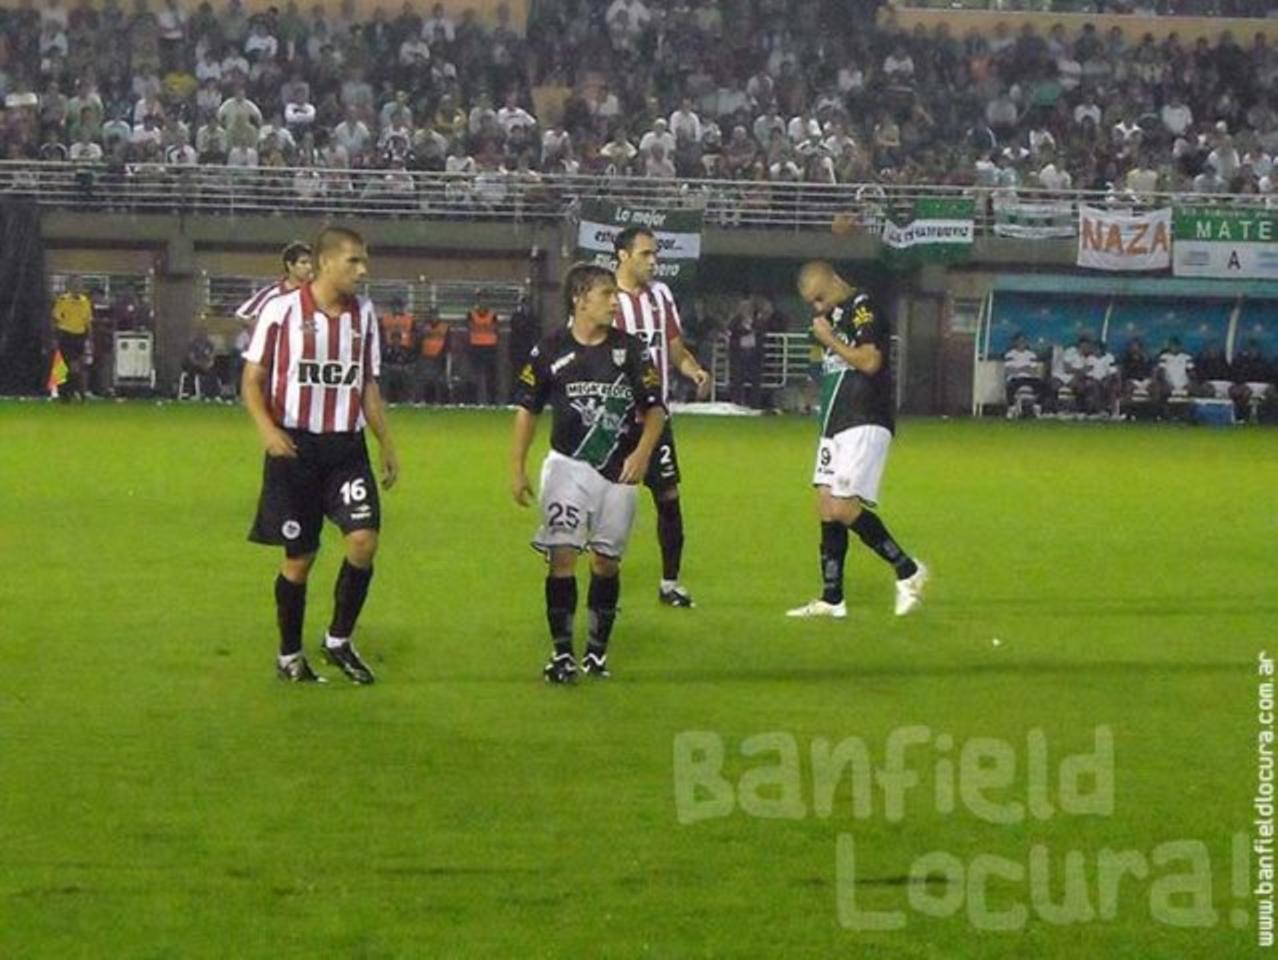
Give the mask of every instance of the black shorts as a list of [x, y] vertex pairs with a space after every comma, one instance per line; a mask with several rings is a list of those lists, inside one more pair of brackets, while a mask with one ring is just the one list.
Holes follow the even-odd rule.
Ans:
[[644, 481], [645, 485], [655, 493], [677, 486], [681, 480], [674, 437], [670, 421], [667, 418], [657, 444], [654, 449]]
[[62, 355], [64, 361], [69, 364], [80, 360], [84, 356], [87, 338], [87, 334], [76, 334], [59, 330], [56, 336], [58, 348]]
[[328, 517], [346, 534], [359, 529], [380, 530], [380, 504], [378, 490], [362, 432], [319, 434], [288, 430], [298, 450], [297, 458], [265, 457], [262, 487], [256, 516], [248, 540], [266, 545], [283, 546], [288, 557], [302, 556], [318, 551], [324, 516]]

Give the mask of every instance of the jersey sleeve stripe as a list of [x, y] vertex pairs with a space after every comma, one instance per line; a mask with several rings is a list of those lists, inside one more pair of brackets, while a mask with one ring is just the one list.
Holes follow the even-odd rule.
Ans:
[[274, 352], [274, 388], [272, 392], [272, 408], [276, 422], [282, 425], [285, 417], [288, 386], [289, 367], [291, 361], [289, 328], [293, 312], [290, 308], [281, 322], [271, 332], [275, 337]]
[[[300, 361], [315, 361], [316, 340], [316, 332], [313, 317], [302, 317], [302, 328]], [[297, 423], [303, 429], [310, 429], [311, 425], [313, 394], [313, 388], [309, 384], [300, 386], [297, 416]]]
[[[342, 339], [342, 319], [329, 316], [327, 320], [327, 360], [340, 360], [344, 346]], [[329, 387], [323, 390], [323, 415], [321, 431], [325, 433], [333, 432], [336, 428], [336, 416], [339, 388]]]

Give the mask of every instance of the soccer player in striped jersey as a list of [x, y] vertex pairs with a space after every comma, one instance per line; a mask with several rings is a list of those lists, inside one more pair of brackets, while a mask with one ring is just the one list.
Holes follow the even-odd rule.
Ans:
[[322, 648], [325, 658], [355, 683], [370, 684], [375, 678], [350, 641], [371, 581], [380, 525], [380, 501], [362, 430], [367, 425], [379, 440], [381, 485], [390, 489], [398, 475], [398, 462], [377, 383], [380, 361], [378, 322], [373, 304], [354, 292], [367, 273], [368, 259], [363, 239], [353, 230], [333, 226], [322, 231], [313, 246], [318, 269], [314, 281], [269, 299], [261, 311], [245, 359], [242, 392], [265, 451], [262, 489], [250, 541], [284, 547], [284, 558], [274, 587], [280, 642], [277, 671], [283, 680], [321, 683], [301, 652], [308, 577], [318, 550], [325, 515], [343, 531], [345, 558], [336, 581], [334, 611]]
[[[696, 384], [698, 399], [709, 395], [710, 375], [683, 344], [681, 323], [676, 302], [667, 284], [654, 281], [657, 264], [657, 241], [654, 233], [645, 227], [627, 227], [613, 241], [617, 260], [618, 309], [615, 318], [616, 326], [644, 341], [661, 380], [661, 401], [668, 409], [671, 365]], [[679, 488], [680, 476], [671, 419], [667, 419], [644, 481], [652, 495], [656, 509], [663, 572], [659, 590], [659, 602], [677, 608], [693, 608], [693, 598], [679, 581], [684, 538]]]
[[256, 291], [236, 309], [235, 314], [251, 331], [264, 305], [273, 298], [297, 289], [312, 279], [313, 273], [312, 253], [309, 245], [300, 241], [293, 241], [283, 248], [282, 255], [284, 274], [280, 279]]

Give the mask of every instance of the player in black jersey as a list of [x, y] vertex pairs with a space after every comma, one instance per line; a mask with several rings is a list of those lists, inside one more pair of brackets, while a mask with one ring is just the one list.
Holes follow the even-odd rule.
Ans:
[[532, 351], [517, 380], [515, 402], [517, 406], [512, 453], [512, 494], [519, 505], [529, 506], [533, 493], [526, 471], [527, 455], [534, 435], [537, 415], [549, 404], [553, 415], [551, 447], [541, 471], [539, 501], [543, 520], [532, 545], [547, 556], [550, 569], [544, 585], [547, 615], [554, 651], [543, 672], [547, 682], [564, 683], [574, 681], [577, 669], [573, 646], [573, 621], [577, 603], [576, 561], [583, 549], [591, 552], [588, 643], [581, 669], [590, 676], [608, 677], [607, 647], [616, 614], [620, 588], [619, 569], [634, 519], [637, 484], [643, 479], [665, 422], [659, 376], [642, 341], [611, 326], [617, 306], [617, 286], [610, 270], [591, 264], [576, 264], [569, 269], [563, 283], [564, 305], [571, 322], [548, 335]]
[[929, 574], [925, 565], [905, 554], [870, 507], [876, 506], [879, 486], [896, 424], [890, 358], [890, 327], [867, 294], [850, 285], [824, 260], [805, 263], [798, 276], [799, 296], [813, 308], [812, 334], [823, 348], [820, 413], [821, 433], [813, 482], [818, 491], [821, 530], [822, 597], [787, 612], [787, 617], [847, 617], [842, 586], [849, 528], [875, 553], [894, 567], [897, 579], [895, 613], [902, 616], [918, 606]]

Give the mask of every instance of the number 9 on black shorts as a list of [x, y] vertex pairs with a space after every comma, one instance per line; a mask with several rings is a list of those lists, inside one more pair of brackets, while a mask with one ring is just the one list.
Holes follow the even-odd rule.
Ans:
[[379, 494], [362, 433], [321, 435], [288, 431], [298, 450], [297, 458], [265, 457], [262, 486], [256, 517], [248, 537], [253, 542], [284, 547], [287, 556], [295, 557], [318, 551], [324, 516], [328, 517], [345, 534], [362, 529], [380, 530], [380, 505]]

